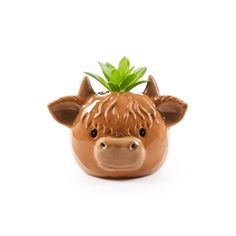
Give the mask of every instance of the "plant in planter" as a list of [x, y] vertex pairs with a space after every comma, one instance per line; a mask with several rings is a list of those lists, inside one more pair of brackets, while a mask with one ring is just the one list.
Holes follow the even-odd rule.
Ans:
[[[125, 56], [120, 62], [117, 69], [109, 63], [104, 64], [100, 63], [104, 78], [98, 75], [86, 72], [86, 74], [94, 78], [104, 85], [108, 91], [100, 93], [95, 93], [92, 88], [87, 76], [85, 76], [82, 82], [77, 96], [69, 96], [61, 98], [47, 105], [53, 117], [59, 122], [70, 128], [72, 133], [72, 144], [77, 160], [84, 171], [90, 175], [107, 178], [128, 178], [145, 176], [153, 173], [158, 170], [165, 160], [166, 156], [168, 141], [167, 133], [169, 127], [179, 122], [183, 117], [187, 109], [187, 104], [178, 98], [171, 96], [161, 96], [156, 83], [153, 77], [149, 76], [147, 81], [141, 79], [146, 71], [145, 67], [135, 70], [131, 67], [128, 59]], [[142, 83], [147, 83], [145, 90], [142, 94], [136, 94], [128, 91]]]
[[104, 64], [99, 62], [99, 64], [101, 68], [105, 78], [104, 80], [101, 76], [92, 73], [86, 72], [84, 73], [94, 78], [106, 87], [109, 91], [114, 92], [125, 92], [129, 91], [133, 88], [140, 84], [148, 82], [144, 80], [140, 80], [143, 76], [145, 73], [147, 69], [146, 67], [139, 68], [134, 71], [134, 67], [130, 67], [130, 63], [128, 59], [126, 57], [122, 58], [117, 69], [112, 65], [109, 63]]

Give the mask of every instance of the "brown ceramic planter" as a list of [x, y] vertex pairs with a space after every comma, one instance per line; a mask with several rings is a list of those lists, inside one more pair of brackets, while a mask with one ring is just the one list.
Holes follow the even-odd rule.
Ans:
[[50, 111], [53, 117], [59, 122], [69, 127], [72, 132], [72, 145], [78, 161], [83, 170], [90, 175], [107, 178], [129, 178], [145, 176], [153, 173], [158, 170], [163, 163], [166, 157], [168, 142], [167, 132], [169, 127], [179, 122], [183, 117], [187, 108], [187, 104], [175, 97], [171, 96], [160, 96], [155, 80], [150, 75], [147, 81], [149, 81], [143, 94], [136, 94], [129, 92], [110, 92], [102, 94], [94, 92], [87, 77], [82, 81], [78, 96], [69, 96], [61, 98], [48, 105]]

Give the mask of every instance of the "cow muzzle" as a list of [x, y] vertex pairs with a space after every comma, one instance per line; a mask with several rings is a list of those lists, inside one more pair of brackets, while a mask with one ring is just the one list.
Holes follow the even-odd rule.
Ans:
[[143, 164], [145, 157], [145, 150], [143, 144], [141, 140], [135, 137], [130, 136], [128, 137], [103, 137], [98, 140], [97, 141], [94, 148], [94, 156], [100, 168], [107, 171], [133, 171], [139, 169]]

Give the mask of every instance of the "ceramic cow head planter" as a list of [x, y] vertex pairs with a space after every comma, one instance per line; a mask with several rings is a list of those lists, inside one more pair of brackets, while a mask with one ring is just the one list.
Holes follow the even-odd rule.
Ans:
[[158, 170], [165, 160], [168, 141], [167, 132], [169, 127], [179, 122], [183, 117], [187, 108], [187, 104], [178, 98], [171, 96], [160, 96], [156, 82], [151, 75], [149, 76], [146, 88], [142, 94], [135, 94], [127, 91], [121, 92], [94, 93], [90, 83], [88, 77], [84, 78], [77, 96], [69, 96], [61, 98], [52, 103], [48, 106], [52, 115], [57, 121], [70, 128], [72, 133], [72, 141], [73, 147], [77, 160], [84, 171], [90, 175], [108, 178], [128, 178], [146, 176]]

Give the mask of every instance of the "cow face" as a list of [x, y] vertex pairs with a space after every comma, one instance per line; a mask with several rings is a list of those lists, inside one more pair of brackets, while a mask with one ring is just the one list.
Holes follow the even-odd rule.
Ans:
[[49, 105], [49, 109], [55, 119], [59, 122], [71, 128], [72, 134], [72, 145], [78, 161], [81, 166], [88, 174], [101, 177], [116, 178], [138, 177], [150, 174], [156, 171], [165, 160], [168, 142], [167, 137], [167, 128], [177, 123], [182, 119], [187, 108], [187, 104], [175, 97], [169, 96], [160, 96], [158, 90], [155, 80], [149, 75], [147, 86], [143, 94], [135, 94], [130, 92], [120, 93], [115, 92], [100, 94], [95, 94], [86, 76], [82, 82], [78, 96], [70, 96], [59, 99]]

